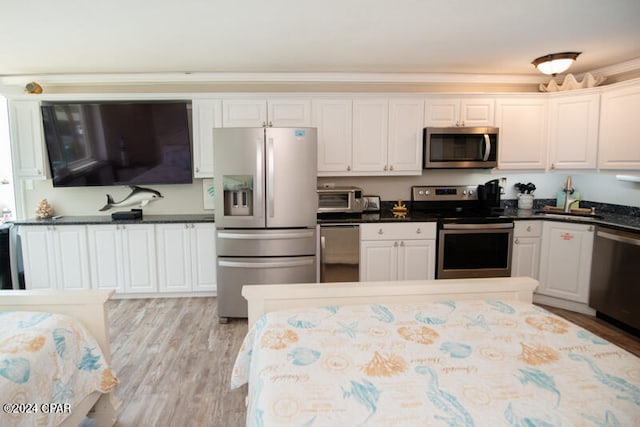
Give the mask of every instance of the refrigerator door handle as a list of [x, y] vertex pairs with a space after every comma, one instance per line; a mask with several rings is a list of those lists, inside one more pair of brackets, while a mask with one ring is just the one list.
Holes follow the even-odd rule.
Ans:
[[273, 218], [275, 214], [274, 209], [274, 185], [275, 181], [274, 176], [274, 156], [274, 141], [271, 137], [267, 139], [267, 181], [268, 205], [269, 217]]
[[242, 268], [254, 268], [258, 269], [271, 268], [280, 268], [295, 267], [313, 265], [313, 259], [304, 259], [302, 260], [285, 261], [263, 262], [253, 262], [231, 261], [220, 260], [217, 264], [221, 267]]
[[263, 144], [263, 140], [259, 139], [256, 139], [256, 182], [254, 187], [256, 202], [254, 208], [254, 216], [261, 218], [264, 210], [264, 199], [263, 190], [264, 186], [262, 182], [262, 178], [264, 173], [263, 167], [264, 163], [263, 152], [264, 149]]
[[218, 231], [218, 237], [222, 239], [250, 240], [265, 240], [288, 239], [303, 239], [310, 238], [314, 236], [314, 231], [307, 231], [292, 233], [279, 233], [257, 234], [240, 233], [226, 232]]

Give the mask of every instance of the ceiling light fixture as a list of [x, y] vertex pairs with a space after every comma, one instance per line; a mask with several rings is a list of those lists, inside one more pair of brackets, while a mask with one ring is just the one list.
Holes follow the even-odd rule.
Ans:
[[547, 54], [534, 60], [532, 63], [539, 71], [545, 74], [554, 76], [567, 70], [581, 53], [582, 52], [564, 52], [560, 53]]

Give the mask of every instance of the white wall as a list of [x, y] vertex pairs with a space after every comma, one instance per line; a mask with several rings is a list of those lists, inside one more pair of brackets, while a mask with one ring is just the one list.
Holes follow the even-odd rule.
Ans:
[[518, 182], [525, 183], [532, 182], [537, 188], [533, 195], [537, 198], [548, 199], [555, 199], [558, 191], [562, 190], [568, 175], [572, 175], [572, 185], [581, 193], [581, 199], [590, 201], [640, 207], [640, 184], [618, 181], [614, 175], [603, 174], [563, 173], [542, 173], [538, 172], [526, 173], [503, 173], [499, 171], [463, 170], [425, 170], [421, 176], [411, 177], [373, 177], [351, 178], [319, 178], [319, 184], [332, 183], [339, 185], [353, 185], [362, 187], [366, 194], [380, 195], [383, 200], [410, 200], [410, 187], [414, 185], [478, 185], [492, 179], [503, 177], [507, 178], [506, 191], [502, 199], [516, 199], [517, 192], [513, 186]]
[[[362, 187], [366, 194], [379, 195], [385, 200], [410, 200], [410, 186], [415, 185], [478, 185], [492, 179], [503, 177], [507, 178], [506, 192], [502, 199], [515, 199], [517, 192], [513, 186], [518, 182], [526, 183], [531, 182], [536, 185], [535, 198], [554, 199], [565, 183], [568, 173], [503, 173], [499, 171], [483, 170], [426, 170], [421, 176], [411, 177], [380, 177], [318, 178], [318, 184], [333, 183], [337, 185], [353, 185]], [[111, 194], [115, 201], [123, 200], [131, 191], [126, 186], [102, 187], [53, 188], [51, 180], [32, 182], [32, 189], [25, 189], [25, 218], [33, 218], [38, 202], [45, 197], [54, 209], [56, 215], [109, 215], [112, 211], [102, 212], [98, 211], [106, 203], [106, 194]], [[573, 185], [580, 193], [583, 200], [640, 207], [640, 184], [618, 181], [614, 175], [571, 173]], [[215, 211], [203, 209], [203, 195], [202, 180], [196, 178], [193, 184], [145, 186], [161, 192], [164, 198], [151, 203], [144, 208], [144, 213], [149, 215], [160, 214], [211, 214]]]
[[[100, 212], [99, 209], [106, 205], [106, 194], [111, 194], [115, 202], [121, 201], [132, 191], [126, 186], [90, 187], [78, 187], [56, 188], [52, 187], [52, 180], [32, 181], [32, 189], [25, 189], [25, 218], [34, 218], [37, 205], [45, 197], [54, 210], [54, 215], [77, 216], [110, 215], [113, 211]], [[143, 210], [144, 214], [152, 215], [175, 214], [212, 214], [213, 210], [206, 210], [202, 207], [204, 203], [202, 179], [194, 179], [193, 184], [159, 185], [143, 185], [142, 187], [154, 189], [162, 194], [163, 198], [149, 203]], [[115, 210], [128, 210], [132, 207], [127, 207]]]

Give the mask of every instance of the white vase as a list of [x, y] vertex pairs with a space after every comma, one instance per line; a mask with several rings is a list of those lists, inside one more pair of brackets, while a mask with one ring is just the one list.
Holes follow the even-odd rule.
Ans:
[[521, 209], [532, 209], [533, 207], [533, 202], [534, 196], [530, 194], [527, 194], [522, 193], [518, 194], [518, 208]]

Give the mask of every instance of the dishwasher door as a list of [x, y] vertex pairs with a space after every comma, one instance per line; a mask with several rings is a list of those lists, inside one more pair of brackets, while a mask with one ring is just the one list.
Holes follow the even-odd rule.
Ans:
[[359, 278], [360, 253], [359, 244], [360, 239], [359, 226], [352, 224], [347, 225], [322, 225], [320, 228], [320, 282], [324, 283], [329, 282], [357, 282]]
[[625, 232], [601, 227], [597, 227], [594, 240], [593, 258], [590, 285], [589, 305], [598, 312], [634, 328], [640, 329], [640, 284], [638, 280], [640, 276], [640, 233]]

